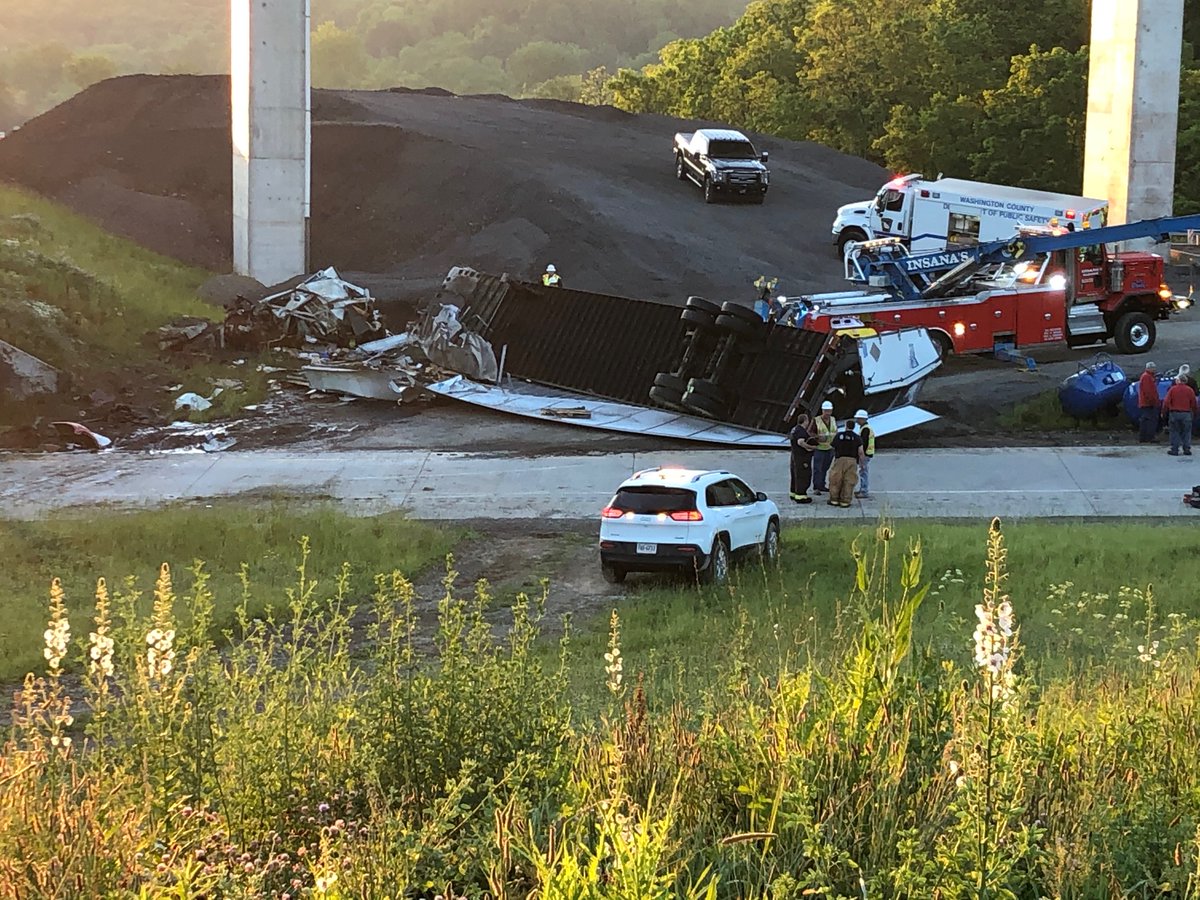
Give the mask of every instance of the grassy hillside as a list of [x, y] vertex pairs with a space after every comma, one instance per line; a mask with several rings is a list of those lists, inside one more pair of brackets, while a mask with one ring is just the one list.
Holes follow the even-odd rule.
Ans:
[[210, 274], [153, 254], [106, 232], [59, 206], [15, 187], [0, 185], [0, 332], [6, 340], [64, 370], [79, 371], [140, 361], [145, 355], [141, 339], [149, 331], [180, 315], [210, 316], [213, 309], [195, 298], [196, 287]]

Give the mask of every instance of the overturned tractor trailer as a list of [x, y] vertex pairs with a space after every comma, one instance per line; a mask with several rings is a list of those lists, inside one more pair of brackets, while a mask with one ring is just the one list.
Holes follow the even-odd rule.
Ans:
[[489, 344], [501, 374], [493, 381], [460, 377], [431, 387], [434, 392], [502, 410], [613, 430], [755, 446], [782, 446], [795, 413], [816, 411], [824, 400], [832, 400], [837, 416], [848, 417], [861, 407], [871, 412], [876, 433], [881, 435], [936, 418], [914, 404], [920, 384], [940, 363], [939, 345], [926, 330], [917, 328], [880, 336], [868, 331], [823, 333], [763, 321], [751, 308], [735, 303], [716, 304], [691, 296], [683, 306], [534, 284], [459, 267], [450, 271], [433, 305], [434, 312], [453, 304], [461, 328]]

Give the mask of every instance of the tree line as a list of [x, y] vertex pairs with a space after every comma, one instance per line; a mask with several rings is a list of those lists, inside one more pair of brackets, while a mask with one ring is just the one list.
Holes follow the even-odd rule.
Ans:
[[[626, 110], [714, 120], [795, 140], [810, 140], [881, 163], [895, 171], [917, 171], [1075, 193], [1081, 191], [1091, 4], [1086, 0], [1010, 0], [1006, 3], [972, 0], [755, 0], [735, 23], [700, 38], [676, 40], [663, 48], [655, 64], [619, 72], [606, 86], [616, 104]], [[1200, 117], [1200, 67], [1191, 50], [1200, 35], [1200, 0], [1186, 0], [1175, 208], [1181, 213], [1200, 210]]]
[[[589, 97], [587, 84], [623, 67], [639, 68], [654, 61], [660, 48], [678, 39], [704, 35], [733, 21], [745, 9], [745, 0], [606, 0], [602, 3], [582, 3], [575, 0], [311, 0], [313, 77], [317, 87], [364, 88], [437, 86], [461, 93], [486, 93], [578, 99]], [[133, 72], [228, 72], [229, 0], [178, 0], [151, 5], [137, 0], [56, 0], [52, 3], [0, 0], [0, 130], [4, 130], [62, 101], [89, 84], [112, 75]]]

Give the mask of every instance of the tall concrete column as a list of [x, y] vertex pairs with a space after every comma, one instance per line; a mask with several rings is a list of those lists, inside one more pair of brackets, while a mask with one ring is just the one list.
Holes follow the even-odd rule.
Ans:
[[1109, 224], [1115, 224], [1168, 215], [1172, 212], [1178, 115], [1183, 13], [1183, 0], [1092, 0], [1092, 10], [1083, 195], [1106, 199], [1110, 201]]
[[310, 184], [310, 136], [309, 15], [308, 0], [231, 0], [231, 89], [233, 196], [233, 258], [235, 271], [271, 285], [306, 271]]

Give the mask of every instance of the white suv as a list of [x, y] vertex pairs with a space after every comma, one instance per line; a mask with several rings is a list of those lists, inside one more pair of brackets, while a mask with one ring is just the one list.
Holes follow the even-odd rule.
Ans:
[[607, 582], [620, 583], [629, 571], [694, 570], [702, 582], [722, 584], [727, 582], [732, 556], [754, 553], [772, 565], [778, 560], [780, 520], [776, 504], [727, 471], [701, 471], [658, 467], [639, 472], [621, 484], [614, 497], [602, 513], [599, 545], [602, 571]]

